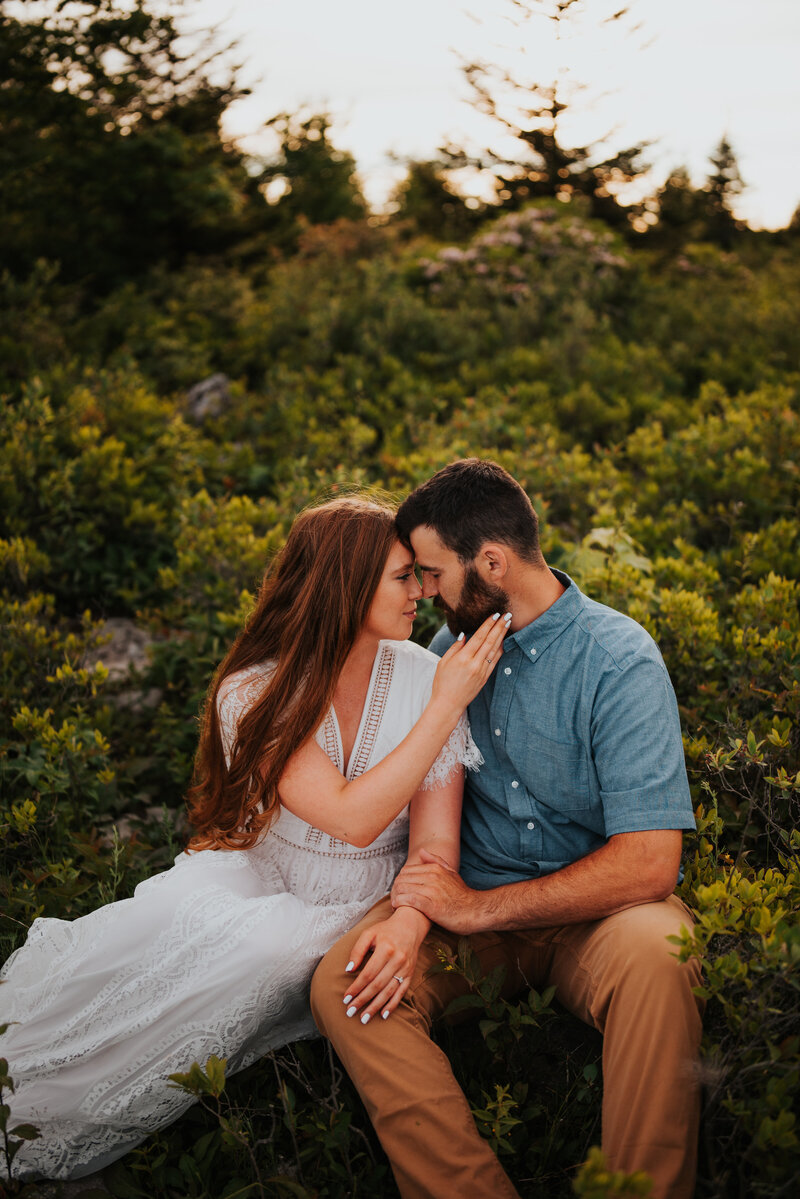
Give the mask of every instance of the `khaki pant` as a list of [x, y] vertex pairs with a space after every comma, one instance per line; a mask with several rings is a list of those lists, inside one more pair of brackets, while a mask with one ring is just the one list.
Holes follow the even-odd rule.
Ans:
[[[700, 1097], [695, 1068], [701, 1031], [699, 1004], [690, 989], [700, 981], [697, 962], [679, 963], [665, 937], [691, 925], [691, 914], [675, 895], [662, 902], [641, 905], [592, 923], [512, 932], [483, 932], [469, 939], [485, 973], [505, 963], [509, 995], [526, 983], [540, 989], [555, 983], [558, 1001], [604, 1035], [602, 1145], [612, 1169], [646, 1170], [655, 1181], [651, 1199], [689, 1199], [694, 1190]], [[422, 946], [411, 986], [395, 1012], [385, 1021], [376, 1015], [367, 1026], [345, 1015], [346, 965], [356, 939], [364, 929], [392, 914], [388, 896], [328, 952], [315, 973], [310, 996], [318, 1029], [329, 1038], [361, 1096], [390, 1162], [403, 1199], [511, 1199], [518, 1194], [477, 1128], [445, 1055], [430, 1039], [431, 1024], [468, 985], [458, 974], [425, 974], [437, 959], [436, 943], [455, 947], [459, 938], [435, 926]]]

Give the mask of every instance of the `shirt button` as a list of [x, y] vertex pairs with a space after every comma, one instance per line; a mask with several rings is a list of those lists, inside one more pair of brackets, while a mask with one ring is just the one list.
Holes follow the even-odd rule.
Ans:
[[519, 786], [519, 783], [516, 779], [511, 782], [511, 787], [516, 790]]
[[532, 648], [530, 652], [532, 656], [535, 656], [537, 651], [536, 650], [535, 648]]
[[533, 830], [535, 826], [534, 822], [531, 821], [527, 823], [527, 829], [529, 830]]
[[501, 736], [501, 729], [497, 728], [494, 731], [495, 736]]
[[512, 671], [510, 667], [506, 667], [505, 669], [504, 667], [504, 674], [508, 676], [512, 673]]

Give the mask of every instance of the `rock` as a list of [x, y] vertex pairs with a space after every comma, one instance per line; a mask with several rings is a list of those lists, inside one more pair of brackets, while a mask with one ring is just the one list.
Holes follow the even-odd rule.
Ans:
[[115, 839], [115, 830], [119, 841], [129, 841], [135, 832], [140, 832], [147, 836], [147, 829], [149, 825], [161, 826], [165, 821], [171, 825], [174, 836], [180, 840], [188, 839], [190, 828], [186, 812], [183, 807], [170, 808], [163, 804], [159, 805], [150, 805], [144, 807], [144, 815], [140, 812], [127, 812], [99, 828], [98, 837], [99, 843], [107, 848], [113, 846]]
[[133, 689], [121, 692], [112, 699], [119, 709], [127, 709], [134, 713], [157, 707], [161, 703], [163, 696], [162, 690], [158, 688], [151, 688], [147, 689]]
[[207, 419], [216, 417], [229, 408], [231, 403], [230, 386], [230, 379], [224, 373], [217, 373], [194, 385], [186, 394], [187, 415], [196, 424], [200, 424]]
[[147, 649], [153, 643], [144, 630], [138, 627], [132, 619], [119, 617], [105, 620], [99, 631], [104, 642], [85, 656], [84, 665], [91, 667], [101, 660], [109, 672], [109, 680], [113, 682], [125, 678], [131, 670], [144, 671], [148, 665]]
[[[102, 638], [111, 638], [85, 655], [82, 665], [91, 668], [99, 661], [109, 670], [109, 683], [120, 683], [128, 679], [130, 672], [144, 673], [149, 666], [148, 649], [154, 642], [143, 629], [139, 628], [134, 621], [128, 618], [110, 618], [102, 624], [100, 631]], [[111, 697], [118, 707], [136, 711], [157, 706], [161, 702], [162, 692], [156, 688], [144, 689], [135, 687], [123, 690]]]

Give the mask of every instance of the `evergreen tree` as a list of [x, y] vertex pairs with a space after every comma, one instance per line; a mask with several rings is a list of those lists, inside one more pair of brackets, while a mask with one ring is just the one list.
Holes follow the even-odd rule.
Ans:
[[663, 246], [672, 250], [691, 241], [700, 240], [704, 235], [705, 209], [706, 199], [705, 194], [694, 186], [686, 166], [679, 166], [672, 171], [649, 205], [657, 214], [657, 223], [647, 231], [648, 244]]
[[223, 250], [257, 224], [263, 204], [240, 151], [220, 140], [220, 117], [231, 102], [244, 93], [224, 66], [227, 55], [204, 44], [187, 45], [178, 23], [183, 6], [174, 3], [167, 12], [145, 0], [80, 0], [30, 7], [19, 16], [20, 5], [0, 2], [0, 207], [0, 262], [17, 276], [25, 275], [39, 258], [59, 262], [62, 281], [82, 281], [93, 291], [103, 292], [161, 260], [175, 266], [189, 255]]
[[[498, 124], [503, 131], [521, 143], [521, 153], [512, 157], [489, 150], [474, 157], [451, 145], [442, 152], [449, 169], [471, 166], [492, 171], [497, 204], [512, 209], [534, 197], [545, 196], [568, 200], [577, 193], [589, 197], [592, 214], [614, 225], [626, 226], [636, 209], [620, 205], [615, 196], [619, 187], [643, 174], [648, 168], [643, 157], [648, 145], [644, 142], [609, 155], [606, 137], [586, 145], [570, 146], [564, 143], [561, 130], [562, 116], [571, 107], [580, 89], [566, 77], [544, 83], [514, 78], [508, 71], [483, 61], [464, 64], [463, 71], [472, 93], [474, 106]], [[538, 17], [555, 23], [560, 29], [585, 16], [588, 10], [582, 0], [509, 0], [521, 24]], [[592, 11], [595, 29], [614, 26], [624, 33], [629, 9], [604, 2], [601, 13], [596, 3]]]
[[299, 232], [306, 226], [329, 224], [340, 219], [359, 220], [366, 216], [367, 208], [356, 172], [356, 165], [352, 154], [334, 148], [329, 139], [330, 119], [327, 114], [306, 115], [281, 113], [268, 122], [280, 137], [280, 149], [273, 161], [265, 166], [259, 176], [259, 185], [269, 200], [273, 190], [277, 191], [267, 225], [274, 239], [285, 249], [294, 249]]
[[409, 163], [407, 176], [397, 187], [392, 198], [394, 208], [393, 219], [402, 223], [414, 232], [443, 240], [461, 240], [468, 237], [482, 218], [485, 207], [477, 202], [469, 205], [448, 179], [440, 164], [434, 161], [414, 161]]
[[713, 169], [709, 174], [703, 191], [706, 197], [705, 210], [706, 237], [726, 249], [732, 247], [735, 236], [746, 226], [735, 217], [733, 209], [745, 186], [739, 171], [737, 159], [727, 137], [723, 136], [709, 159]]

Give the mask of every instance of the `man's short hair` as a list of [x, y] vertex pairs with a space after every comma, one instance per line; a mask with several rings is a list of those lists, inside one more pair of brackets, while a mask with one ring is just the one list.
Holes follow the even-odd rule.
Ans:
[[494, 541], [510, 546], [524, 561], [541, 564], [537, 516], [526, 493], [507, 471], [491, 460], [469, 458], [452, 462], [414, 490], [401, 505], [395, 518], [399, 534], [406, 545], [410, 545], [410, 534], [419, 526], [428, 526], [435, 531], [445, 546], [454, 551], [463, 563], [473, 561], [484, 543]]

